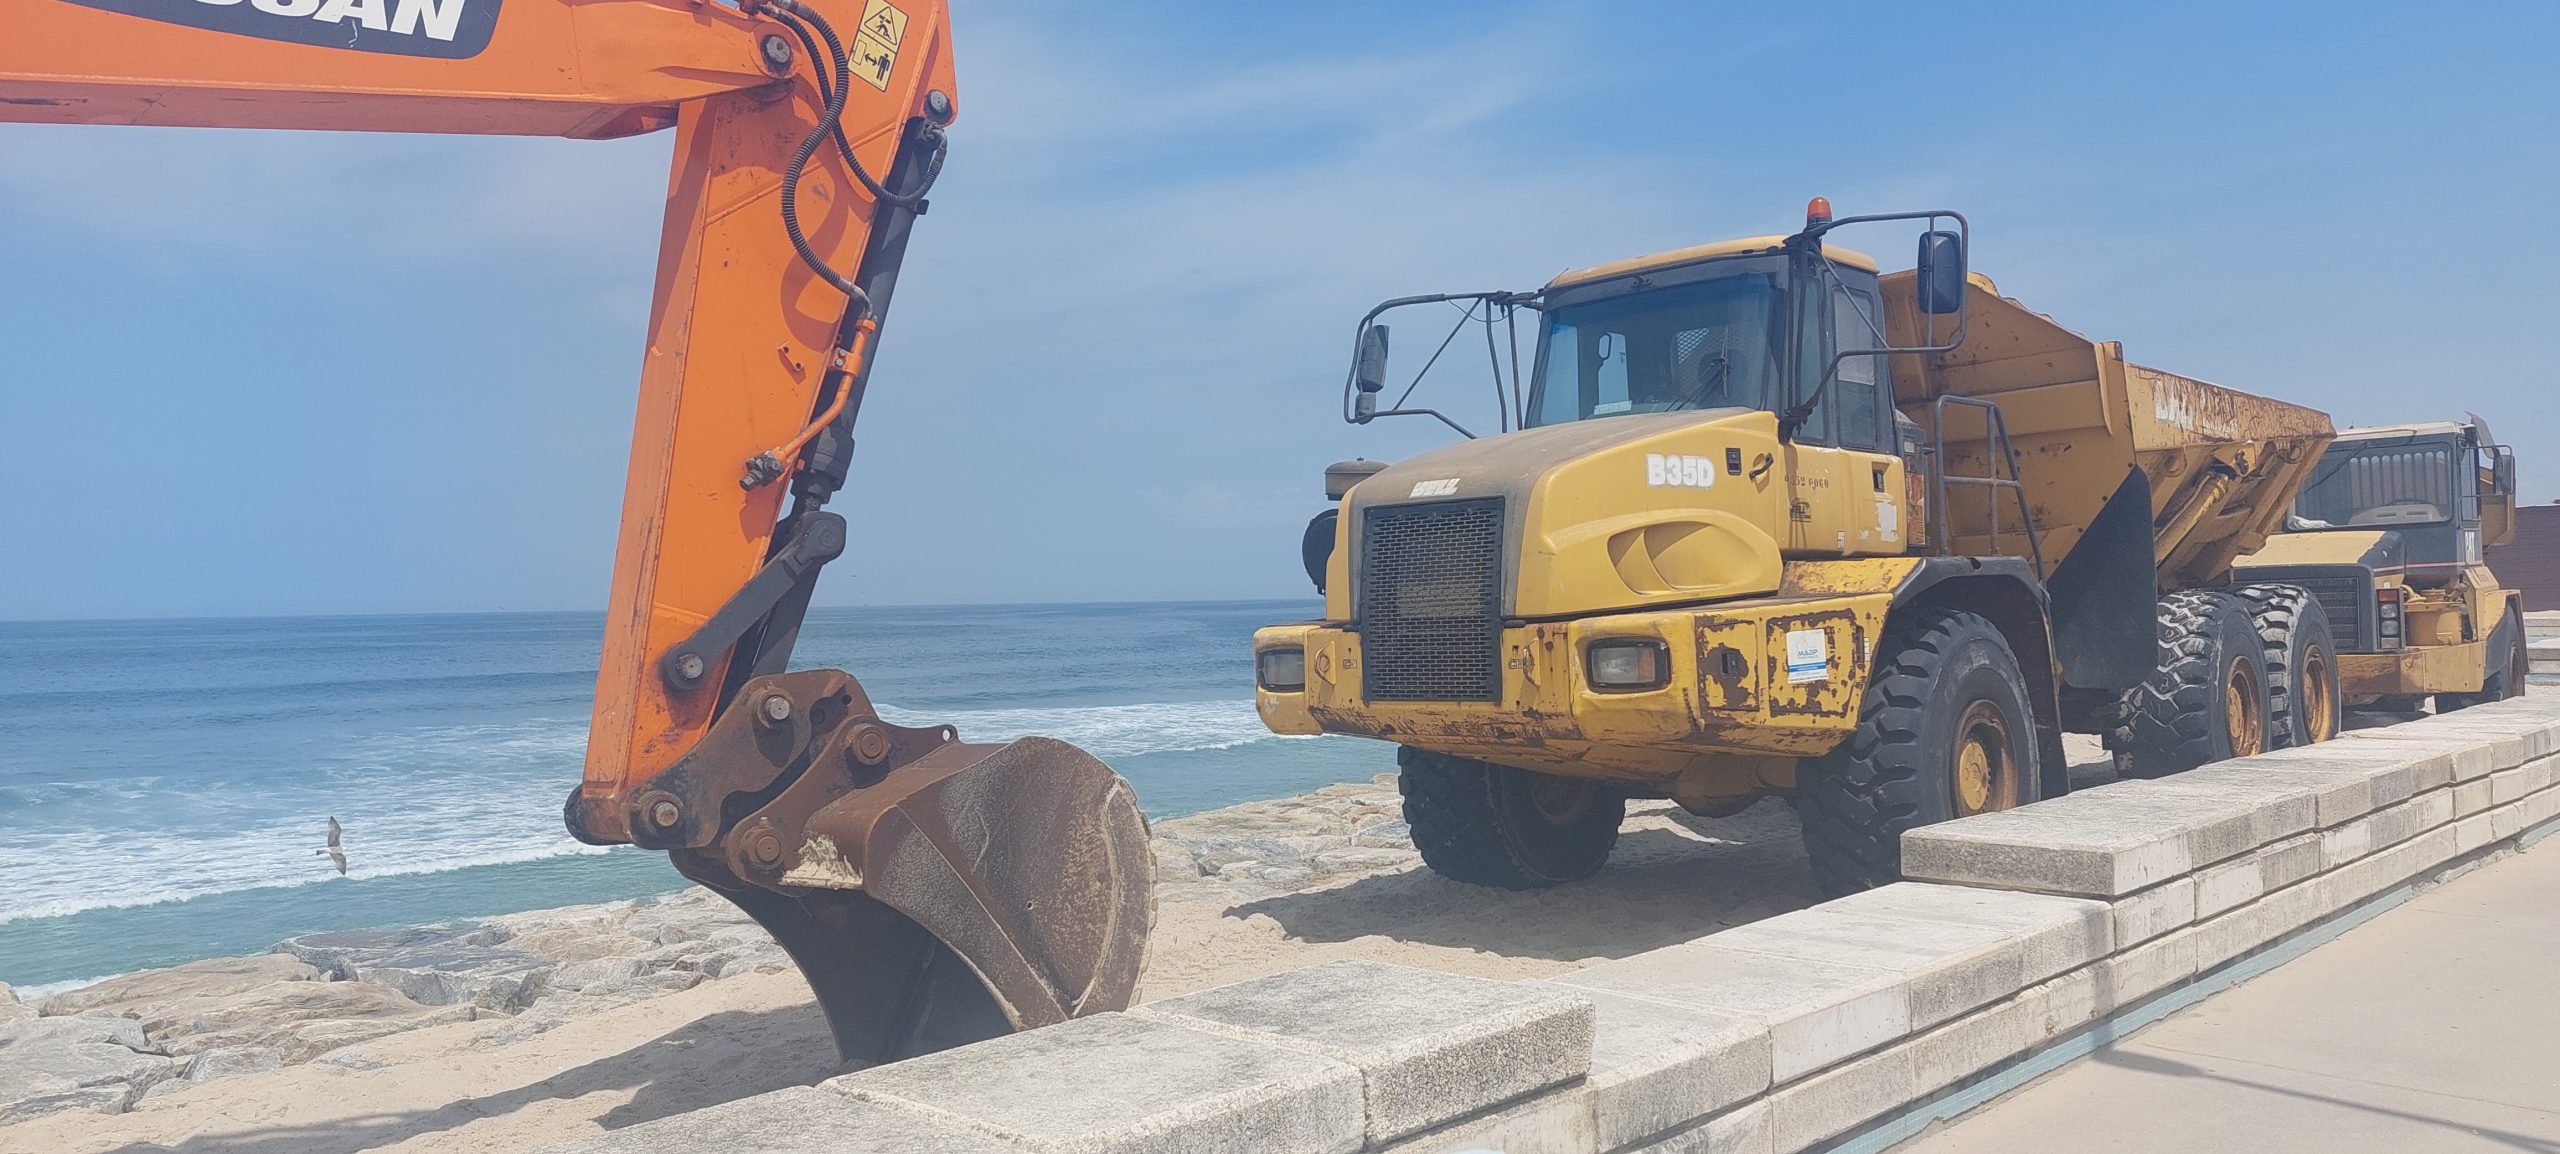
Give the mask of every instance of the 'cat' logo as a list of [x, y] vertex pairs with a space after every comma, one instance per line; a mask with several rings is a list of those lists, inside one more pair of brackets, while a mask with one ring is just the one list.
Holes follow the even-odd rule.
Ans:
[[431, 58], [467, 59], [486, 49], [497, 22], [501, 0], [67, 0], [71, 3], [151, 20], [264, 39], [347, 50]]

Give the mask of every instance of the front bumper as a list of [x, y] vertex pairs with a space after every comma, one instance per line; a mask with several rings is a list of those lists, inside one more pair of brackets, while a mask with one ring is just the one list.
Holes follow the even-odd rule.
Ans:
[[[1257, 711], [1269, 729], [1284, 734], [1334, 733], [1380, 738], [1444, 753], [1581, 776], [1657, 779], [1678, 775], [1708, 759], [1737, 755], [1789, 759], [1829, 752], [1854, 725], [1875, 643], [1891, 598], [1882, 594], [1763, 599], [1692, 609], [1605, 615], [1560, 622], [1519, 624], [1502, 629], [1500, 696], [1492, 701], [1370, 701], [1363, 697], [1361, 635], [1344, 625], [1318, 622], [1269, 627], [1256, 633], [1255, 650], [1294, 645], [1305, 649], [1306, 687], [1295, 692], [1256, 688]], [[1611, 691], [1591, 688], [1584, 665], [1592, 642], [1651, 638], [1664, 644], [1670, 663], [1669, 683], [1657, 690]]]
[[2381, 697], [2479, 692], [2485, 683], [2488, 642], [2476, 641], [2446, 645], [2424, 646], [2383, 653], [2341, 653], [2338, 658], [2341, 695], [2352, 705]]

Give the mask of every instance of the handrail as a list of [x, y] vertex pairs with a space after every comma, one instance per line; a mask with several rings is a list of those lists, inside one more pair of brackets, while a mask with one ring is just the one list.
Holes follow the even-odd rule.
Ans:
[[[1996, 403], [1978, 398], [1950, 395], [1936, 397], [1932, 411], [1933, 432], [1930, 518], [1933, 543], [1939, 552], [1947, 552], [1952, 542], [1945, 488], [1950, 482], [2011, 490], [2016, 495], [2031, 562], [2039, 580], [2047, 576], [2029, 502], [2014, 449], [2006, 431], [2004, 416]], [[1953, 476], [1948, 469], [1946, 418], [1949, 404], [1978, 408], [1984, 412], [1986, 449], [1997, 446], [1999, 459], [1990, 463], [1995, 472], [1986, 476]], [[2001, 525], [1997, 495], [1991, 495], [1986, 504], [1990, 548], [1996, 553], [2000, 544]], [[2009, 477], [1999, 477], [1996, 471], [2005, 462]]]

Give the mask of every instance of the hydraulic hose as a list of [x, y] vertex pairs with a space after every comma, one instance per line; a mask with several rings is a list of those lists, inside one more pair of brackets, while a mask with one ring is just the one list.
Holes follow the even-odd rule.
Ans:
[[807, 238], [798, 216], [797, 191], [808, 161], [830, 134], [837, 131], [850, 81], [849, 60], [838, 37], [822, 17], [796, 0], [771, 0], [776, 17], [797, 30], [799, 20], [808, 20], [822, 34], [830, 51], [835, 78], [831, 93], [828, 84], [821, 82], [824, 105], [817, 124], [803, 140], [786, 167], [779, 198], [781, 214], [788, 238], [803, 262], [846, 295], [855, 313], [868, 311], [867, 297], [851, 277], [828, 264]]

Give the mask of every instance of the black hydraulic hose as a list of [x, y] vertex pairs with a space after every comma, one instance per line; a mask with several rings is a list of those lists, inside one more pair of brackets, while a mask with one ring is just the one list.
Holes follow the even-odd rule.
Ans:
[[[922, 213], [925, 197], [939, 175], [945, 153], [939, 125], [929, 127], [936, 145], [921, 183], [913, 193], [899, 194], [889, 190], [869, 173], [856, 155], [842, 129], [840, 115], [843, 94], [850, 81], [849, 59], [838, 36], [825, 19], [795, 0], [774, 0], [773, 6], [785, 14], [784, 24], [790, 27], [813, 62], [831, 58], [837, 65], [832, 85], [824, 70], [817, 71], [815, 77], [822, 100], [839, 111], [826, 120], [840, 156], [856, 179], [879, 202]], [[810, 33], [793, 15], [805, 18], [825, 41], [828, 50], [823, 54]]]
[[797, 204], [798, 186], [808, 162], [832, 131], [841, 114], [850, 78], [849, 62], [839, 41], [821, 17], [795, 0], [774, 0], [772, 10], [784, 23], [796, 25], [795, 16], [813, 21], [824, 35], [831, 50], [837, 82], [832, 93], [827, 96], [818, 123], [803, 140], [786, 167], [780, 193], [780, 210], [788, 237], [803, 262], [846, 295], [854, 312], [867, 311], [867, 297], [851, 277], [830, 266], [809, 242], [799, 220]]

